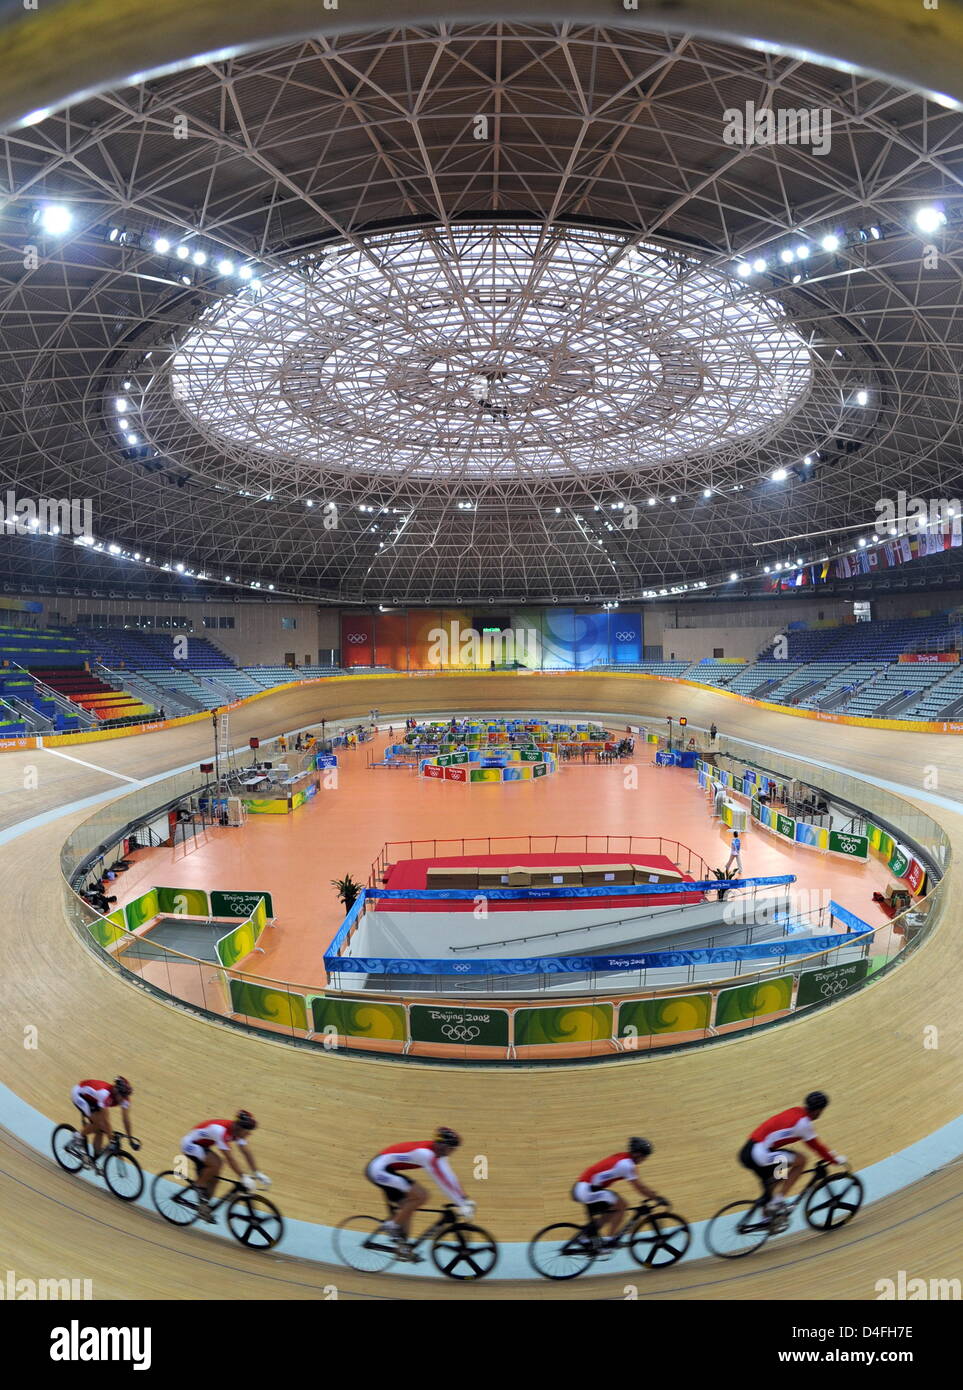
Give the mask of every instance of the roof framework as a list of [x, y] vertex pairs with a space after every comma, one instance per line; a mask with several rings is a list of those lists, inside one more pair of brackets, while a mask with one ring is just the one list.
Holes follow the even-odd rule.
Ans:
[[[841, 528], [871, 523], [880, 497], [961, 494], [960, 116], [885, 82], [709, 40], [576, 25], [491, 22], [313, 39], [111, 91], [2, 139], [0, 240], [0, 457], [3, 477], [18, 496], [90, 498], [101, 553], [46, 539], [12, 538], [0, 549], [0, 574], [11, 583], [123, 585], [139, 561], [109, 554], [106, 544], [206, 574], [344, 602], [440, 602], [481, 598], [609, 600], [829, 550]], [[762, 313], [781, 325], [785, 353], [807, 369], [786, 391], [758, 359], [737, 410], [713, 371], [705, 301], [676, 316], [675, 362], [655, 328], [604, 322], [633, 298], [642, 315], [657, 273], [672, 284], [676, 310], [692, 286], [711, 285], [744, 317]], [[203, 373], [199, 345], [231, 311], [236, 320], [222, 344], [243, 365], [285, 292], [299, 301], [313, 330], [339, 303], [348, 337], [340, 355], [284, 351], [274, 379], [215, 399], [224, 371]], [[727, 144], [725, 113], [759, 108], [828, 112], [832, 144]], [[471, 302], [470, 250], [510, 244], [518, 250], [503, 304]], [[807, 237], [876, 226], [882, 235], [783, 268], [777, 253]], [[31, 219], [40, 201], [69, 202], [75, 221], [67, 237], [43, 237]], [[937, 198], [951, 219], [929, 253], [911, 221], [916, 206]], [[254, 266], [262, 289], [254, 293], [217, 269], [221, 261]], [[773, 271], [734, 286], [734, 263], [761, 254]], [[434, 343], [424, 342], [429, 287], [443, 300]], [[137, 412], [119, 434], [116, 400], [127, 380]], [[241, 437], [242, 396], [259, 421], [257, 437]], [[188, 248], [186, 260], [155, 250], [158, 235]], [[681, 420], [700, 429], [668, 438]]]

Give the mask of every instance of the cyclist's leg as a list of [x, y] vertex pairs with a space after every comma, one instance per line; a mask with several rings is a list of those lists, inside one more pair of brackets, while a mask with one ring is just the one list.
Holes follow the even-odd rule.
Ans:
[[93, 1111], [89, 1120], [90, 1129], [93, 1136], [93, 1149], [95, 1162], [99, 1159], [103, 1151], [112, 1138], [112, 1128], [109, 1109], [100, 1107]]
[[82, 1094], [78, 1086], [73, 1086], [71, 1094], [71, 1100], [78, 1112], [79, 1117], [78, 1128], [78, 1138], [71, 1143], [76, 1145], [75, 1150], [79, 1157], [88, 1155], [87, 1138], [91, 1132], [90, 1118], [92, 1113], [92, 1103]]
[[738, 1153], [738, 1160], [742, 1166], [746, 1168], [756, 1176], [762, 1187], [762, 1202], [767, 1207], [771, 1199], [775, 1178], [772, 1165], [765, 1165], [758, 1162], [754, 1152], [758, 1148], [750, 1138]]
[[[427, 1196], [426, 1191], [403, 1174], [392, 1171], [388, 1163], [379, 1155], [366, 1166], [365, 1175], [383, 1194], [387, 1202], [389, 1214], [384, 1226], [386, 1230], [398, 1233], [401, 1238], [407, 1240], [411, 1217], [416, 1209], [423, 1204]], [[416, 1200], [411, 1201], [414, 1193]]]
[[612, 1212], [617, 1200], [616, 1194], [607, 1189], [597, 1189], [585, 1182], [580, 1181], [573, 1186], [572, 1193], [573, 1199], [584, 1206], [588, 1217], [588, 1232], [593, 1241], [601, 1240], [603, 1227], [610, 1226]]
[[789, 1150], [780, 1152], [781, 1163], [776, 1167], [775, 1174], [778, 1179], [775, 1184], [773, 1200], [785, 1201], [804, 1169], [807, 1161], [805, 1155], [796, 1151]]

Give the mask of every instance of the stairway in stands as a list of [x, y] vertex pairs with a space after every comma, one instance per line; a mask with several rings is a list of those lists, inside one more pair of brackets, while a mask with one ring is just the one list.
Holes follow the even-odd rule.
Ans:
[[56, 666], [56, 667], [29, 667], [29, 675], [92, 714], [102, 721], [137, 718], [147, 716], [152, 712], [151, 708], [125, 691], [114, 689], [84, 668]]

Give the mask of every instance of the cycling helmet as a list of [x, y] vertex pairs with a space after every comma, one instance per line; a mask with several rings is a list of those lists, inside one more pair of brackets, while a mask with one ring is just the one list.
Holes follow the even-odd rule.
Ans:
[[829, 1103], [829, 1098], [826, 1093], [819, 1091], [815, 1091], [808, 1093], [805, 1099], [805, 1106], [808, 1111], [816, 1111], [824, 1109]]
[[628, 1140], [628, 1148], [629, 1152], [632, 1157], [648, 1157], [653, 1151], [653, 1147], [651, 1143], [643, 1138], [637, 1137], [633, 1137]]
[[240, 1130], [251, 1131], [257, 1127], [257, 1122], [251, 1113], [245, 1110], [240, 1110], [237, 1114], [235, 1120], [235, 1124]]
[[132, 1094], [132, 1085], [125, 1077], [117, 1077], [113, 1084], [113, 1088], [120, 1097], [127, 1098]]
[[435, 1132], [434, 1138], [436, 1142], [440, 1143], [452, 1148], [458, 1147], [461, 1142], [460, 1136], [454, 1131], [447, 1127], [439, 1127]]

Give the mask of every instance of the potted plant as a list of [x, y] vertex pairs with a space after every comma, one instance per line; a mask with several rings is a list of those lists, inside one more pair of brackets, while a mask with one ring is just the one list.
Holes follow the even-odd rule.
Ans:
[[339, 898], [346, 910], [350, 910], [361, 891], [362, 886], [354, 880], [352, 876], [349, 874], [338, 880], [331, 880], [331, 884], [335, 887]]

